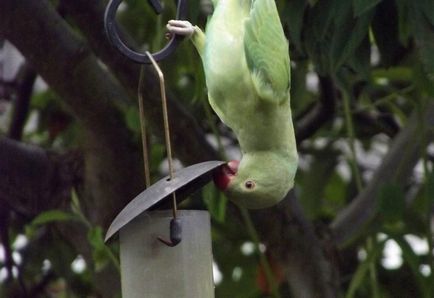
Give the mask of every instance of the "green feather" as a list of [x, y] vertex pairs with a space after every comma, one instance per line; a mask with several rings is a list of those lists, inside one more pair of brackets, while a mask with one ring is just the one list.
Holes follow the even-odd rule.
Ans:
[[250, 13], [250, 17], [245, 23], [245, 32], [244, 39], [245, 55], [249, 69], [252, 73], [253, 83], [260, 97], [269, 100], [286, 100], [289, 89], [290, 75], [290, 70], [288, 50], [288, 43], [286, 39], [279, 19], [278, 14], [274, 0], [256, 0]]

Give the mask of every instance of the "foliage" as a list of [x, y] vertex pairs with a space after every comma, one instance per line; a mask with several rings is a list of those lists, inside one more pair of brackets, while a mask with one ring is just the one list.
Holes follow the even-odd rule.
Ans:
[[[340, 275], [337, 292], [346, 297], [434, 297], [434, 265], [432, 228], [434, 199], [433, 128], [422, 121], [434, 98], [434, 2], [429, 0], [354, 0], [350, 1], [328, 0], [277, 0], [277, 4], [289, 42], [292, 67], [291, 98], [296, 128], [301, 132], [303, 120], [314, 110], [324, 105], [334, 106], [318, 124], [309, 129], [307, 137], [299, 141], [300, 165], [297, 175], [295, 193], [309, 222], [314, 224], [320, 246], [325, 242], [336, 218], [365, 190], [372, 186], [372, 177], [381, 166], [400, 133], [417, 118], [417, 132], [400, 150], [407, 152], [413, 144], [419, 144], [416, 167], [401, 179], [404, 160], [396, 159], [387, 171], [393, 178], [381, 185], [372, 200], [372, 213], [367, 221], [345, 241], [331, 244], [340, 261], [324, 253]], [[19, 272], [12, 281], [6, 281], [8, 263], [0, 257], [0, 277], [3, 281], [0, 296], [9, 294], [25, 286], [29, 291], [37, 285], [45, 286], [40, 297], [84, 297], [97, 292], [96, 274], [108, 269], [116, 273], [118, 248], [104, 245], [102, 222], [95, 222], [86, 206], [86, 185], [81, 181], [77, 186], [78, 195], [73, 191], [71, 202], [27, 218], [12, 208], [8, 230], [10, 242], [14, 243], [25, 234], [27, 238], [27, 245], [13, 249], [20, 259], [15, 261], [12, 272]], [[213, 254], [222, 278], [216, 285], [216, 297], [266, 297], [269, 293], [258, 280], [262, 278], [259, 248], [263, 248], [262, 237], [257, 244], [247, 229], [238, 211], [210, 184], [186, 202], [185, 207], [208, 209], [212, 217]], [[204, 77], [200, 60], [192, 45], [185, 41], [171, 58], [161, 63], [168, 89], [216, 144], [215, 149], [222, 155], [232, 156], [237, 147], [233, 136], [211, 112], [207, 103]], [[29, 115], [37, 115], [37, 126], [26, 130], [22, 140], [54, 151], [85, 150], [82, 144], [83, 128], [61, 94], [49, 86], [47, 90], [33, 92]], [[162, 16], [155, 17], [147, 2], [140, 0], [127, 0], [117, 19], [142, 49], [158, 50], [165, 43], [164, 24], [175, 12], [173, 1], [165, 1], [166, 8]], [[137, 164], [141, 162], [138, 152], [140, 137], [139, 116], [135, 101], [129, 99], [117, 104], [122, 114], [122, 123], [130, 132], [131, 143], [135, 144]], [[297, 286], [288, 282], [287, 263], [273, 261], [273, 246], [266, 246], [266, 256], [276, 278], [281, 268], [287, 278], [277, 279], [282, 297], [292, 297], [289, 289]], [[161, 166], [165, 158], [164, 143], [154, 133], [151, 137], [151, 174], [154, 181], [161, 177]], [[209, 1], [189, 0], [189, 20], [204, 29]], [[61, 231], [72, 227], [89, 244], [87, 255]], [[66, 10], [65, 22], [85, 40], [87, 33]], [[71, 265], [79, 255], [85, 258], [86, 266], [83, 270], [71, 269]], [[393, 244], [398, 248], [392, 265], [386, 248]], [[420, 252], [417, 243], [425, 248]], [[326, 88], [332, 89], [331, 95], [327, 93]]]

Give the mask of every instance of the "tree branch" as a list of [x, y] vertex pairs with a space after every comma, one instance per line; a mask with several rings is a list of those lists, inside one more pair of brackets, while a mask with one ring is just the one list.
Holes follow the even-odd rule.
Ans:
[[67, 201], [70, 195], [70, 189], [77, 179], [78, 173], [81, 168], [81, 158], [77, 153], [73, 152], [61, 155], [49, 152], [39, 147], [25, 144], [6, 138], [0, 138], [0, 177], [2, 177], [2, 183], [0, 183], [0, 200], [16, 212], [26, 217], [31, 218], [44, 210], [57, 208]]
[[353, 114], [353, 118], [355, 123], [355, 127], [357, 135], [361, 138], [366, 137], [370, 137], [381, 132], [393, 139], [399, 131], [399, 126], [395, 123], [386, 117], [382, 115], [374, 115], [366, 111], [358, 111]]
[[[3, 263], [7, 273], [7, 278], [6, 276], [5, 282], [10, 282], [13, 278], [13, 271], [12, 271], [14, 264], [10, 242], [9, 231], [9, 209], [5, 206], [0, 209], [0, 243], [2, 244], [4, 251], [4, 259]], [[1, 196], [0, 199], [1, 201]]]
[[[92, 221], [104, 226], [108, 224], [116, 212], [120, 210], [130, 198], [137, 194], [141, 183], [138, 159], [137, 148], [130, 143], [130, 134], [125, 125], [121, 111], [114, 105], [129, 97], [124, 90], [110, 74], [101, 67], [96, 58], [47, 1], [32, 0], [24, 1], [5, 0], [0, 2], [0, 35], [5, 37], [15, 45], [44, 79], [63, 99], [67, 107], [73, 114], [84, 129], [81, 141], [86, 153], [85, 194], [84, 207]], [[103, 210], [96, 210], [103, 198], [105, 207]]]
[[37, 74], [29, 64], [26, 62], [21, 65], [15, 81], [15, 87], [16, 85], [15, 94], [16, 94], [13, 113], [12, 118], [8, 132], [9, 138], [16, 140], [20, 140], [22, 135], [23, 130], [28, 114], [30, 101], [33, 89], [34, 83], [36, 79]]
[[338, 297], [339, 287], [339, 281], [337, 269], [332, 262], [333, 258], [330, 254], [327, 248], [331, 246], [327, 237], [320, 239], [316, 236], [313, 226], [306, 218], [295, 196], [292, 190], [283, 201], [274, 207], [250, 212], [257, 223], [257, 228], [274, 259], [284, 266], [292, 292], [295, 297], [311, 298], [318, 297], [331, 298]]
[[[34, 84], [36, 77], [36, 73], [31, 69], [27, 63], [23, 63], [14, 81], [16, 86], [15, 95], [16, 93], [12, 120], [9, 129], [8, 134], [11, 139], [17, 140], [21, 139], [23, 129], [28, 113], [30, 100]], [[5, 254], [5, 266], [8, 273], [8, 277], [7, 280], [12, 280], [13, 276], [12, 270], [15, 263], [13, 259], [11, 246], [10, 245], [9, 229], [10, 209], [6, 204], [0, 210], [0, 240], [4, 248]]]
[[409, 119], [407, 125], [395, 138], [381, 165], [376, 171], [373, 177], [369, 183], [345, 209], [341, 211], [332, 223], [331, 226], [336, 244], [342, 246], [353, 238], [373, 219], [377, 212], [376, 208], [379, 192], [384, 185], [391, 182], [401, 185], [403, 185], [411, 174], [415, 165], [420, 158], [421, 154], [422, 146], [426, 140], [433, 137], [432, 131], [425, 135], [422, 132], [422, 127], [434, 127], [434, 104], [430, 103], [420, 116], [416, 111]]
[[[129, 96], [122, 89], [98, 64], [97, 60], [82, 41], [77, 37], [55, 11], [53, 7], [45, 1], [17, 1], [7, 0], [0, 3], [0, 34], [5, 37], [15, 45], [51, 86], [61, 95], [79, 121], [99, 138], [104, 138], [107, 144], [119, 142], [119, 138], [126, 135], [126, 131], [120, 123], [120, 112], [111, 104]], [[116, 134], [112, 133], [113, 129]]]

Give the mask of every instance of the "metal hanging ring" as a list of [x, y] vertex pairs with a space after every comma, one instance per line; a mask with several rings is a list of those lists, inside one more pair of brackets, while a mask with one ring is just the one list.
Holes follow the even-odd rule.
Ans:
[[[120, 38], [117, 24], [115, 19], [117, 10], [122, 0], [110, 0], [105, 12], [104, 20], [105, 30], [110, 42], [125, 56], [137, 63], [144, 64], [150, 64], [151, 62], [147, 55], [131, 50]], [[184, 37], [183, 36], [174, 34], [166, 46], [158, 52], [152, 54], [153, 58], [157, 61], [163, 60], [172, 54]], [[185, 21], [187, 13], [187, 0], [177, 0], [177, 8], [176, 19]], [[157, 0], [148, 0], [148, 1], [158, 15], [162, 12], [162, 8], [161, 3]]]

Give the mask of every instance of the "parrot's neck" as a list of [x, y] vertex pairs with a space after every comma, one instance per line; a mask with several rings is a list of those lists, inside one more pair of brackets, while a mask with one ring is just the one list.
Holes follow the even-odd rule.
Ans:
[[248, 13], [250, 9], [251, 5], [251, 0], [213, 0], [213, 5], [215, 9], [214, 13], [219, 12], [230, 13], [242, 11]]
[[298, 156], [295, 150], [291, 151], [281, 150], [270, 150], [266, 151], [256, 151], [248, 152], [244, 153], [241, 159], [237, 170], [242, 172], [243, 170], [250, 171], [249, 167], [253, 166], [255, 168], [264, 166], [262, 167], [265, 169], [271, 166], [273, 166], [277, 163], [285, 163], [292, 164], [298, 160]]

